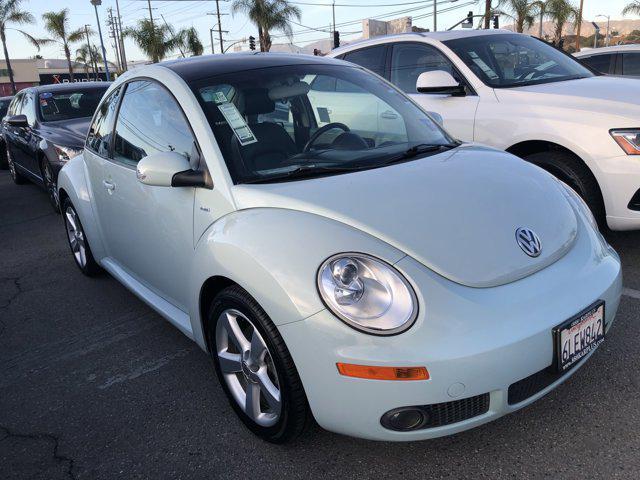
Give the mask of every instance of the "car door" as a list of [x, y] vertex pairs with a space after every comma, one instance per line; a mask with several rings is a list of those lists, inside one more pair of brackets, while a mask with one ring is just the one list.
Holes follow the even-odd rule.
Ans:
[[[399, 42], [393, 44], [390, 65], [390, 81], [417, 102], [426, 110], [437, 114], [442, 117], [444, 126], [453, 136], [466, 141], [473, 141], [475, 116], [479, 101], [479, 97], [445, 55], [433, 46], [416, 42]], [[466, 95], [462, 96], [456, 96], [437, 94], [418, 93], [416, 89], [416, 82], [421, 73], [435, 70], [442, 70], [448, 72], [457, 80], [465, 86]]]
[[18, 153], [21, 162], [35, 177], [42, 178], [42, 172], [39, 164], [39, 160], [36, 154], [40, 137], [37, 128], [37, 115], [36, 110], [37, 106], [36, 97], [36, 92], [32, 91], [27, 91], [22, 104], [22, 112], [27, 118], [28, 126], [19, 128], [17, 141]]
[[100, 205], [100, 224], [109, 257], [139, 282], [183, 311], [187, 310], [187, 273], [193, 252], [193, 214], [195, 189], [190, 187], [161, 187], [144, 185], [137, 180], [136, 165], [141, 159], [156, 152], [176, 151], [192, 161], [197, 160], [199, 150], [185, 116], [172, 94], [157, 82], [150, 80], [136, 80], [126, 84], [117, 115], [113, 136], [112, 154], [103, 162], [102, 179]]

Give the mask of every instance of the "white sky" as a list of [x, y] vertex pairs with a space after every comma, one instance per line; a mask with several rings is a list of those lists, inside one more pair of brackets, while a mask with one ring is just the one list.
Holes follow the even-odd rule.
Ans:
[[[432, 1], [404, 0], [372, 0], [365, 2], [354, 0], [336, 0], [336, 23], [342, 39], [359, 38], [359, 33], [347, 33], [362, 30], [360, 19], [391, 14], [385, 20], [409, 15], [414, 17], [413, 25], [429, 28], [433, 27], [432, 13], [433, 7]], [[208, 54], [211, 50], [209, 29], [217, 23], [216, 17], [211, 15], [215, 10], [215, 0], [151, 0], [154, 21], [162, 21], [162, 16], [176, 28], [195, 26]], [[89, 0], [23, 0], [23, 9], [33, 13], [37, 21], [36, 25], [24, 26], [24, 30], [38, 38], [47, 36], [43, 28], [42, 13], [67, 7], [70, 11], [71, 27], [75, 29], [89, 23], [97, 32], [94, 9]], [[306, 3], [298, 5], [302, 12], [301, 26], [294, 26], [294, 43], [298, 45], [329, 37], [329, 33], [305, 28], [310, 27], [328, 31], [332, 18], [331, 0], [292, 0], [291, 3]], [[457, 9], [438, 14], [438, 29], [445, 29], [462, 19], [470, 9], [480, 15], [484, 10], [484, 0], [438, 0], [438, 10]], [[231, 0], [220, 0], [220, 11], [227, 14], [222, 17], [223, 29], [230, 31], [224, 35], [225, 47], [228, 42], [252, 35], [257, 37], [257, 30], [243, 14], [231, 15]], [[612, 19], [622, 19], [621, 11], [630, 0], [584, 0], [584, 20], [593, 20], [597, 14], [610, 15]], [[137, 19], [148, 17], [147, 0], [119, 0], [123, 26], [134, 26]], [[26, 58], [34, 55], [38, 52], [15, 31], [7, 31], [7, 39], [9, 52], [12, 58]], [[103, 4], [98, 8], [108, 58], [113, 61], [115, 57], [106, 27], [107, 9], [112, 7], [115, 15], [116, 0], [103, 0]], [[53, 45], [41, 48], [40, 54], [47, 58], [64, 58], [61, 46]], [[128, 61], [146, 58], [131, 40], [125, 40]], [[215, 51], [220, 53], [216, 31], [214, 37]], [[273, 38], [274, 43], [286, 42], [286, 38]], [[97, 35], [91, 41], [95, 44], [99, 44]], [[355, 22], [347, 25], [339, 25], [347, 22]], [[599, 17], [598, 22], [607, 21]]]

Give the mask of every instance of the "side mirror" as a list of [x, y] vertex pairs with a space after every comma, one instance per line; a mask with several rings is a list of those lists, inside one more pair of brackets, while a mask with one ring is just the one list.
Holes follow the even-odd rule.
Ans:
[[419, 93], [436, 94], [440, 94], [456, 96], [464, 96], [466, 93], [463, 85], [459, 84], [453, 77], [451, 74], [443, 70], [434, 70], [432, 71], [424, 72], [419, 75], [416, 84], [416, 89]]
[[20, 115], [15, 115], [7, 117], [7, 123], [12, 126], [17, 127], [28, 127], [28, 121], [26, 115], [22, 114], [18, 114]]
[[211, 188], [212, 185], [207, 173], [193, 170], [187, 158], [179, 153], [173, 152], [159, 152], [147, 156], [138, 162], [136, 170], [136, 176], [141, 183], [152, 186], [175, 187], [200, 187]]

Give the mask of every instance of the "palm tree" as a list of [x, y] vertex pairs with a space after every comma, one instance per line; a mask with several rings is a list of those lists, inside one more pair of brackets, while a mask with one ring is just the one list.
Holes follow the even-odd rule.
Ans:
[[559, 46], [564, 27], [568, 21], [575, 24], [578, 21], [579, 13], [569, 0], [547, 0], [545, 10], [547, 16], [551, 19], [554, 24], [554, 43]]
[[[44, 26], [48, 33], [54, 37], [50, 41], [62, 44], [67, 63], [71, 82], [74, 80], [73, 66], [72, 66], [70, 45], [83, 39], [86, 32], [84, 28], [79, 28], [70, 32], [69, 19], [69, 9], [65, 8], [58, 12], [47, 12], [42, 15], [44, 22]], [[93, 33], [90, 29], [89, 34]]]
[[625, 16], [629, 14], [636, 15], [640, 15], [640, 0], [633, 0], [633, 1], [625, 6], [622, 12], [623, 15]]
[[3, 46], [5, 60], [11, 85], [12, 93], [16, 95], [16, 88], [12, 69], [7, 46], [6, 35], [6, 30], [14, 30], [18, 32], [39, 50], [40, 45], [42, 41], [35, 38], [22, 30], [9, 27], [9, 25], [14, 24], [18, 25], [31, 24], [35, 23], [35, 17], [30, 13], [20, 9], [22, 0], [0, 0], [0, 40]]
[[89, 73], [89, 65], [92, 69], [94, 71], [94, 75], [97, 75], [96, 67], [97, 63], [102, 62], [102, 57], [97, 48], [88, 44], [83, 44], [80, 48], [76, 50], [76, 56], [75, 61], [83, 64], [85, 73], [87, 80], [91, 79], [90, 78]]
[[177, 35], [177, 44], [182, 51], [183, 55], [187, 54], [191, 56], [198, 56], [203, 54], [204, 50], [204, 46], [200, 40], [197, 31], [193, 26], [189, 28], [185, 28], [179, 31]]
[[301, 10], [296, 6], [290, 5], [287, 0], [234, 0], [232, 7], [232, 13], [235, 14], [241, 12], [245, 13], [253, 23], [257, 25], [261, 51], [266, 52], [270, 50], [272, 43], [269, 31], [274, 30], [282, 31], [285, 35], [291, 39], [292, 35], [291, 23], [293, 18], [301, 21]]
[[140, 19], [135, 27], [126, 28], [123, 32], [124, 35], [133, 39], [140, 49], [155, 63], [165, 58], [177, 45], [177, 38], [172, 32], [171, 28], [166, 25], [156, 25], [149, 19]]
[[515, 24], [516, 32], [523, 33], [524, 29], [532, 26], [535, 20], [535, 15], [539, 9], [537, 2], [533, 2], [529, 0], [503, 0], [500, 5], [505, 7], [511, 13], [501, 12], [504, 15], [514, 20]]

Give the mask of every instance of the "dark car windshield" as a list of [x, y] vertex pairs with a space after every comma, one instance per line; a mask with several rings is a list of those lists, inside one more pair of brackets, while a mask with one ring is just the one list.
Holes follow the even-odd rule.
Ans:
[[469, 68], [487, 85], [494, 88], [504, 88], [562, 81], [595, 76], [592, 72], [573, 58], [563, 53], [540, 40], [529, 36], [518, 34], [492, 34], [462, 38], [445, 41], [444, 44], [456, 53]]
[[67, 120], [76, 118], [91, 117], [95, 111], [100, 100], [107, 89], [108, 85], [103, 86], [73, 90], [45, 92], [40, 92], [38, 95], [40, 119], [45, 122]]
[[314, 64], [263, 68], [218, 76], [194, 82], [191, 87], [201, 103], [235, 183], [252, 183], [296, 179], [378, 167], [397, 161], [405, 161], [456, 146], [454, 142], [428, 115], [392, 86], [360, 68]]

